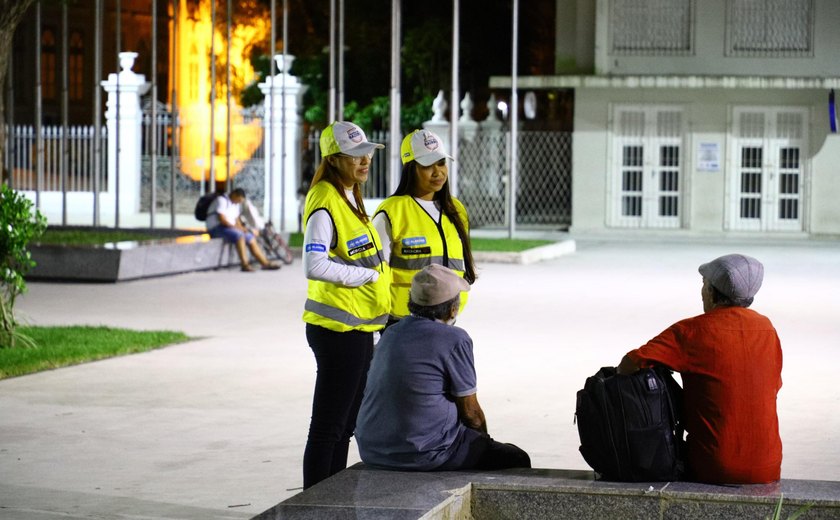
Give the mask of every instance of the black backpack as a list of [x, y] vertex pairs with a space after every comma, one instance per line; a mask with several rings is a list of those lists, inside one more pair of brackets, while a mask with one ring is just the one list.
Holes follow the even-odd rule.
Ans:
[[215, 199], [220, 195], [215, 192], [210, 192], [200, 197], [197, 202], [194, 211], [195, 218], [200, 221], [206, 221], [208, 215], [208, 211], [210, 206]]
[[604, 367], [586, 380], [584, 388], [578, 391], [575, 416], [581, 442], [580, 451], [587, 463], [605, 480], [638, 482], [671, 481], [678, 480], [683, 472], [683, 427], [681, 423], [682, 390], [667, 368], [661, 367], [643, 369], [631, 375], [617, 375], [615, 367]]

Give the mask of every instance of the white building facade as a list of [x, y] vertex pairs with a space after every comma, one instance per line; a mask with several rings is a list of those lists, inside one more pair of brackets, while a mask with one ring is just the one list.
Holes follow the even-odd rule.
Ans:
[[[840, 235], [840, 136], [832, 131], [829, 99], [833, 89], [840, 89], [840, 1], [825, 0], [557, 0], [556, 61], [560, 75], [518, 78], [520, 90], [574, 88], [572, 232], [605, 232], [628, 229], [719, 234]], [[510, 87], [510, 78], [492, 78], [491, 88]]]

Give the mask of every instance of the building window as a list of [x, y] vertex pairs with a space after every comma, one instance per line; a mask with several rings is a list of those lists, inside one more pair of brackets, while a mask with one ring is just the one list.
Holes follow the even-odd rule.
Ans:
[[51, 101], [55, 100], [57, 95], [56, 70], [57, 66], [56, 57], [57, 50], [55, 33], [49, 28], [44, 28], [41, 37], [41, 85], [42, 99]]
[[610, 0], [610, 47], [612, 55], [687, 55], [693, 53], [694, 13], [694, 0]]
[[793, 57], [809, 56], [813, 54], [814, 0], [729, 0], [727, 6], [727, 55], [736, 56]]
[[84, 78], [84, 42], [81, 32], [75, 31], [71, 33], [69, 41], [69, 61], [68, 65], [69, 81], [69, 98], [73, 101], [80, 101], [84, 99], [84, 90], [83, 86]]

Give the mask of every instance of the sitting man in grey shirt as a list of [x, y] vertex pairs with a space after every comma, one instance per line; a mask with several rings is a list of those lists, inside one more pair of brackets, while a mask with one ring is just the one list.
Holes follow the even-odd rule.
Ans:
[[377, 345], [370, 369], [355, 432], [362, 461], [366, 464], [393, 469], [423, 471], [530, 467], [530, 457], [515, 445], [497, 442], [488, 435], [485, 417], [477, 398], [476, 376], [471, 338], [463, 329], [453, 326], [460, 304], [460, 292], [469, 290], [469, 284], [452, 270], [433, 263], [417, 273], [412, 281], [409, 306], [410, 315], [386, 329]]

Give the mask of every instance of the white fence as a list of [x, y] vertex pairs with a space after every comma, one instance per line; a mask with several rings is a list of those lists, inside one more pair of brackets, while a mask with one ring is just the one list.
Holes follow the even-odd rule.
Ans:
[[[36, 130], [33, 126], [18, 126], [6, 127], [5, 160], [5, 170], [10, 173], [10, 186], [17, 190], [67, 192], [78, 192], [107, 191], [107, 183], [104, 174], [107, 162], [106, 151], [103, 145], [100, 155], [99, 182], [94, 182], [95, 169], [94, 162], [96, 155], [95, 131], [93, 126], [71, 126], [66, 129], [62, 126], [43, 126], [40, 130], [40, 145]], [[107, 132], [103, 126], [99, 144], [106, 142]], [[44, 151], [38, 154], [39, 146]]]

